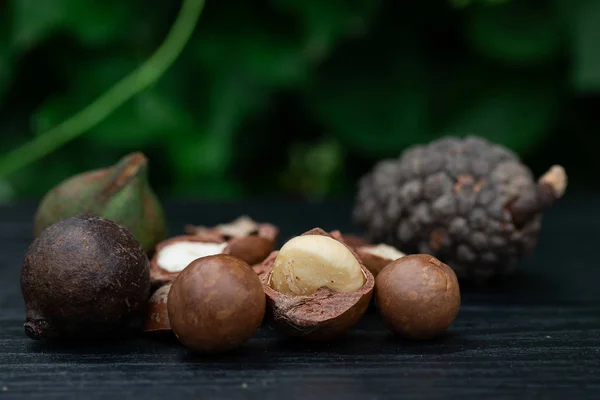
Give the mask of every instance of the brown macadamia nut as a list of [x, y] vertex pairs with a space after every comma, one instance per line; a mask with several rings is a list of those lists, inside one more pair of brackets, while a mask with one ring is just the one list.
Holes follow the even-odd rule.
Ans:
[[384, 321], [395, 334], [410, 339], [429, 339], [440, 335], [445, 332], [457, 316], [461, 301], [459, 285], [456, 275], [451, 268], [434, 257], [429, 255], [418, 254], [403, 257], [385, 267], [376, 278], [376, 305]]
[[213, 353], [231, 350], [239, 346], [255, 334], [264, 317], [266, 301], [261, 282], [256, 274], [243, 260], [227, 255], [216, 255], [197, 259], [184, 269], [173, 282], [168, 299], [168, 311], [171, 328], [180, 342], [193, 351], [201, 353]]

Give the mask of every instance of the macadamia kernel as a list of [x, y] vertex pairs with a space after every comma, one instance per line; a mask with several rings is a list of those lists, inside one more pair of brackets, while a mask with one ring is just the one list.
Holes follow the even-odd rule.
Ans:
[[223, 252], [228, 243], [216, 243], [184, 241], [179, 241], [165, 247], [160, 250], [157, 263], [163, 269], [170, 272], [180, 272], [185, 268], [193, 261], [199, 258], [223, 253]]
[[270, 286], [281, 293], [299, 295], [310, 295], [320, 288], [325, 287], [337, 292], [351, 292], [360, 289], [364, 284], [365, 278], [360, 265], [358, 261], [351, 251], [341, 243], [327, 236], [315, 235], [304, 235], [293, 238], [282, 247], [274, 263]]
[[363, 251], [367, 252], [385, 259], [394, 261], [405, 256], [405, 254], [399, 251], [395, 248], [386, 244], [381, 243], [375, 246], [364, 246]]

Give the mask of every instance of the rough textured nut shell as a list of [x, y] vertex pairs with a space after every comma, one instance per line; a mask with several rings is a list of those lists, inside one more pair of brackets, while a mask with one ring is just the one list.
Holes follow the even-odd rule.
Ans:
[[135, 319], [143, 320], [143, 311], [147, 303], [150, 288], [148, 260], [142, 248], [130, 232], [120, 225], [100, 217], [90, 216], [76, 216], [59, 221], [44, 230], [31, 245], [24, 260], [21, 271], [21, 287], [27, 310], [25, 328], [27, 335], [33, 338], [110, 336], [125, 329]]
[[[478, 283], [499, 276], [508, 276], [515, 270], [518, 260], [530, 253], [535, 247], [541, 225], [541, 212], [563, 195], [568, 180], [563, 168], [554, 167], [537, 183], [529, 168], [510, 150], [478, 137], [455, 138], [447, 137], [427, 144], [415, 146], [405, 150], [399, 158], [382, 161], [360, 180], [354, 211], [354, 220], [366, 230], [369, 241], [389, 243], [407, 254], [423, 253], [433, 255], [449, 264], [460, 278]], [[483, 237], [493, 237], [504, 242], [500, 247]]]
[[261, 323], [265, 312], [265, 296], [259, 278], [244, 261], [228, 255], [217, 255], [201, 258], [191, 263], [173, 282], [168, 299], [168, 311], [172, 329], [180, 342], [193, 351], [204, 353], [211, 353], [227, 351], [237, 347], [254, 335]]
[[419, 254], [406, 256], [390, 264], [382, 270], [376, 279], [376, 305], [383, 319], [393, 332], [403, 337], [413, 339], [428, 339], [440, 335], [451, 325], [458, 313], [460, 305], [460, 290], [456, 275], [450, 267], [431, 256]]

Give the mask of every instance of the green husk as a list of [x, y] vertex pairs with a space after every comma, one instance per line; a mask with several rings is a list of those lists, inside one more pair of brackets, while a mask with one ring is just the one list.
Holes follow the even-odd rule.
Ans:
[[81, 214], [89, 214], [101, 216], [121, 224], [133, 234], [147, 253], [151, 253], [156, 244], [167, 237], [166, 220], [162, 206], [149, 185], [147, 177], [147, 158], [140, 152], [127, 155], [114, 166], [104, 169], [91, 171], [76, 175], [64, 181], [46, 194], [39, 206], [34, 221], [34, 234], [36, 238], [45, 228], [62, 219]]

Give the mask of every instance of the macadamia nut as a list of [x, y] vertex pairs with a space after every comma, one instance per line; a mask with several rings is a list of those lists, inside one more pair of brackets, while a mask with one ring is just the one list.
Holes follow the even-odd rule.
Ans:
[[349, 249], [341, 243], [327, 236], [315, 235], [304, 235], [293, 238], [282, 247], [274, 263], [271, 284], [272, 288], [282, 293], [298, 295], [310, 295], [320, 288], [325, 287], [337, 292], [351, 292], [360, 289], [364, 284], [365, 278], [359, 262]]

